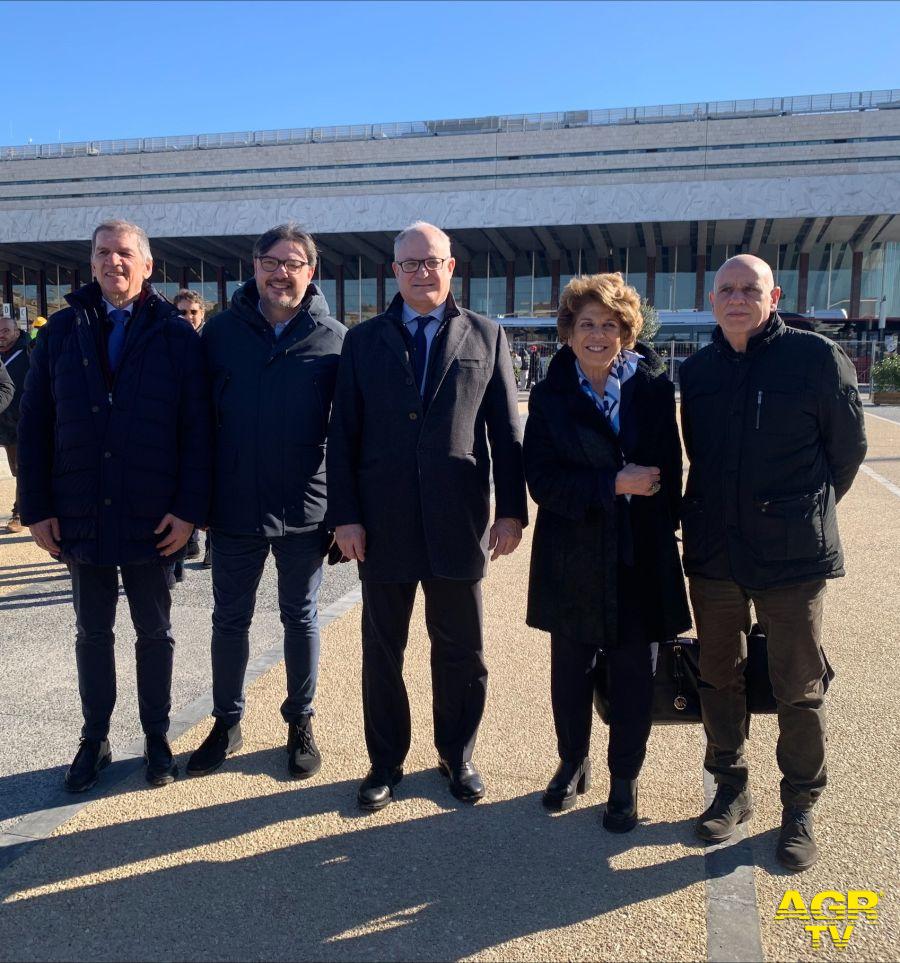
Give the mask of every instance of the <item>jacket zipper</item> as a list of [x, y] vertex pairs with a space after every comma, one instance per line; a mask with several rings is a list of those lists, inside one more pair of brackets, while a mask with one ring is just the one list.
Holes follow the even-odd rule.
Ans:
[[761, 403], [762, 405], [763, 394], [762, 390], [758, 390], [757, 400], [756, 421], [755, 426], [756, 430], [759, 430], [760, 425]]

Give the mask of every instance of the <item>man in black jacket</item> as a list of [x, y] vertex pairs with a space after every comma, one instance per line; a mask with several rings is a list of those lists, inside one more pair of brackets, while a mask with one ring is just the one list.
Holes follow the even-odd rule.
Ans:
[[[482, 656], [481, 584], [490, 550], [493, 560], [517, 548], [527, 513], [516, 390], [508, 344], [500, 325], [456, 305], [450, 292], [454, 261], [446, 233], [421, 221], [404, 230], [395, 240], [393, 269], [400, 290], [386, 312], [350, 330], [341, 359], [328, 454], [330, 520], [343, 555], [358, 560], [363, 589], [363, 711], [371, 769], [357, 792], [361, 808], [376, 811], [390, 802], [410, 745], [410, 712], [401, 669], [416, 588], [422, 582], [431, 650], [435, 742], [441, 772], [449, 778], [451, 793], [470, 803], [484, 796], [483, 782], [471, 759], [486, 696], [487, 671]], [[490, 465], [493, 469], [496, 508], [494, 525], [490, 525]]]
[[53, 315], [35, 344], [20, 406], [18, 457], [20, 513], [39, 547], [69, 564], [77, 626], [75, 650], [84, 721], [81, 746], [65, 778], [66, 789], [77, 792], [90, 788], [111, 759], [108, 732], [116, 695], [113, 628], [118, 595], [119, 570], [136, 632], [137, 689], [149, 783], [160, 786], [172, 781], [177, 772], [167, 738], [174, 643], [170, 620], [171, 598], [167, 584], [167, 566], [182, 551], [194, 525], [206, 524], [210, 481], [210, 433], [207, 376], [198, 336], [147, 283], [153, 267], [148, 238], [141, 228], [122, 220], [100, 224], [93, 233], [91, 263], [95, 281], [66, 296], [69, 306]]
[[866, 452], [864, 421], [853, 365], [837, 345], [814, 333], [787, 328], [775, 310], [781, 293], [767, 264], [752, 255], [740, 255], [725, 262], [716, 275], [710, 298], [718, 325], [711, 344], [683, 363], [680, 373], [683, 435], [691, 465], [682, 510], [684, 560], [701, 648], [701, 699], [708, 743], [706, 765], [717, 781], [716, 799], [697, 821], [697, 835], [711, 843], [726, 840], [753, 811], [744, 752], [747, 712], [743, 675], [751, 601], [768, 640], [769, 670], [778, 707], [779, 735], [777, 757], [781, 772], [782, 825], [777, 850], [780, 863], [793, 870], [805, 869], [817, 859], [810, 811], [826, 785], [824, 685], [826, 670], [821, 644], [821, 626], [826, 580], [844, 575], [843, 556], [837, 528], [836, 504], [849, 489]]
[[236, 291], [230, 308], [205, 323], [202, 341], [213, 379], [212, 396], [215, 419], [215, 467], [210, 528], [214, 601], [212, 644], [214, 724], [210, 733], [188, 762], [187, 773], [198, 776], [212, 771], [242, 745], [240, 722], [245, 708], [244, 679], [249, 653], [249, 633], [258, 585], [270, 550], [276, 561], [288, 691], [280, 712], [288, 726], [288, 769], [295, 778], [312, 777], [321, 767], [321, 757], [313, 737], [312, 720], [319, 652], [317, 600], [326, 548], [325, 438], [345, 328], [328, 314], [328, 305], [312, 280], [318, 263], [314, 238], [290, 222], [263, 233], [254, 246], [255, 277]]
[[[17, 473], [17, 428], [19, 416], [19, 405], [29, 362], [27, 334], [21, 330], [12, 318], [0, 317], [0, 361], [13, 383], [14, 393], [10, 402], [0, 414], [0, 443], [5, 449], [11, 473], [15, 477]], [[18, 508], [18, 500], [14, 497], [10, 518], [6, 528], [6, 533], [17, 534], [23, 531]]]

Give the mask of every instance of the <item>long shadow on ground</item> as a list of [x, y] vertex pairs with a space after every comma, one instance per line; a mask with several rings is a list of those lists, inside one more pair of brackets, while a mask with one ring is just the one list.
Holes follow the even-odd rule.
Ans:
[[[4, 904], [0, 919], [0, 958], [17, 959], [214, 959], [425, 960], [459, 958], [510, 940], [573, 924], [684, 889], [704, 878], [703, 851], [692, 841], [690, 821], [644, 825], [625, 837], [602, 832], [597, 807], [584, 807], [554, 819], [543, 812], [536, 793], [501, 802], [453, 807], [442, 778], [433, 770], [410, 774], [398, 788], [399, 800], [426, 797], [443, 810], [437, 814], [386, 825], [382, 816], [357, 815], [354, 781], [297, 787], [280, 777], [281, 755], [268, 750], [239, 757], [233, 769], [285, 782], [281, 792], [49, 839], [1, 879]], [[690, 854], [637, 868], [616, 868], [617, 857], [630, 848], [664, 846], [682, 842]], [[292, 839], [290, 821], [319, 817], [326, 832], [337, 816], [354, 817], [336, 834], [301, 843]], [[269, 827], [275, 830], [263, 840], [270, 849], [259, 853], [245, 835]], [[37, 889], [64, 883], [62, 892]], [[212, 854], [199, 847], [221, 843]], [[106, 872], [102, 882], [89, 877]]]

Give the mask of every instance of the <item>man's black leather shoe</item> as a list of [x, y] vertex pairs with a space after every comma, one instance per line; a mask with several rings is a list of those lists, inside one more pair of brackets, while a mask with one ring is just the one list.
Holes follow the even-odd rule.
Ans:
[[749, 789], [740, 789], [730, 784], [722, 783], [717, 786], [715, 797], [709, 807], [698, 819], [695, 825], [696, 836], [705, 841], [715, 843], [723, 842], [732, 836], [740, 824], [752, 817], [753, 803]]
[[190, 538], [186, 546], [185, 553], [185, 559], [192, 559], [197, 558], [201, 555], [199, 541], [192, 538]]
[[485, 788], [479, 772], [471, 762], [462, 762], [453, 766], [444, 759], [440, 759], [438, 767], [440, 772], [449, 779], [450, 791], [460, 801], [473, 803], [481, 799], [485, 794]]
[[618, 833], [625, 833], [634, 829], [638, 822], [637, 799], [637, 780], [611, 777], [609, 797], [603, 817], [602, 824], [607, 831]]
[[296, 721], [289, 724], [287, 746], [288, 758], [288, 768], [292, 777], [299, 779], [308, 778], [316, 774], [321, 768], [321, 755], [313, 738], [312, 719], [311, 715], [303, 715]]
[[195, 776], [204, 775], [212, 772], [221, 766], [227, 756], [232, 754], [241, 749], [243, 745], [240, 722], [229, 728], [222, 720], [216, 719], [212, 730], [205, 740], [191, 756], [187, 764], [186, 770], [188, 775]]
[[209, 537], [208, 535], [205, 549], [201, 563], [201, 568], [212, 568], [211, 555], [211, 549], [209, 541]]
[[112, 759], [109, 740], [97, 740], [82, 738], [77, 753], [64, 778], [64, 785], [66, 790], [74, 793], [83, 792], [95, 785], [100, 771], [110, 764]]
[[387, 806], [393, 799], [393, 787], [399, 783], [404, 775], [402, 767], [393, 768], [378, 766], [372, 766], [367, 775], [359, 787], [357, 797], [360, 808], [367, 811], [377, 811]]
[[173, 783], [178, 773], [178, 768], [174, 760], [167, 736], [163, 734], [149, 734], [145, 735], [144, 756], [146, 763], [145, 775], [147, 782], [155, 786], [161, 786]]
[[582, 794], [589, 790], [591, 786], [591, 764], [590, 759], [586, 758], [577, 763], [561, 761], [557, 770], [544, 793], [542, 800], [544, 806], [553, 811], [564, 811], [573, 807], [577, 800], [577, 795]]

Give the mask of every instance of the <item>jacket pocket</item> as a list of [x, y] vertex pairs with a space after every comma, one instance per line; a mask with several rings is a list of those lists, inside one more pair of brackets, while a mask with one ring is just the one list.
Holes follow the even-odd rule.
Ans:
[[705, 508], [704, 499], [697, 497], [686, 497], [682, 499], [681, 512], [681, 522], [683, 541], [683, 552], [685, 561], [700, 562], [707, 560], [710, 554], [708, 524], [707, 514]]
[[774, 561], [813, 560], [824, 555], [823, 490], [819, 489], [811, 492], [763, 497], [753, 500], [755, 509], [751, 539], [756, 549], [756, 553], [761, 559]]

